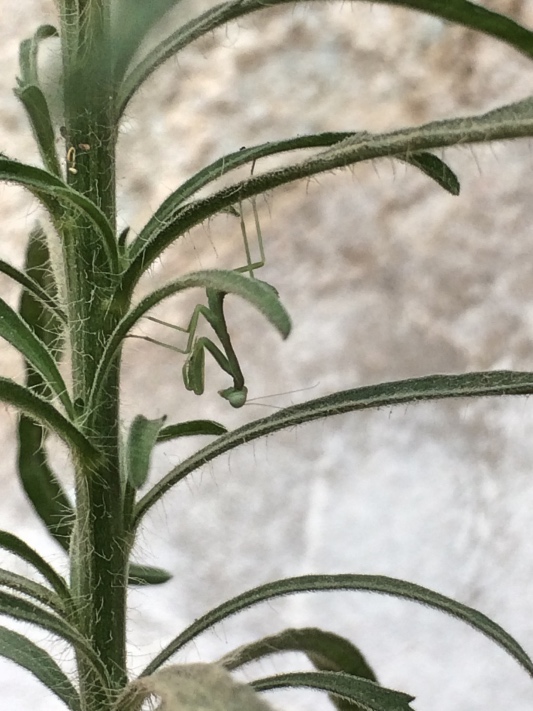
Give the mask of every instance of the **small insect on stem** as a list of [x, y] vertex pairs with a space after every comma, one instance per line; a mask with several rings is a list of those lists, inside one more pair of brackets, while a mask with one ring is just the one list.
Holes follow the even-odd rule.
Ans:
[[74, 146], [70, 146], [68, 149], [66, 158], [68, 171], [72, 174], [77, 174], [76, 161], [76, 150]]

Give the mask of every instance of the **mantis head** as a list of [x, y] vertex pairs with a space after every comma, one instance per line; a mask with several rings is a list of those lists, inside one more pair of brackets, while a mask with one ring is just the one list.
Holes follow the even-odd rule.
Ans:
[[246, 386], [241, 387], [243, 388], [230, 387], [219, 391], [219, 395], [228, 401], [232, 407], [236, 408], [240, 408], [246, 403], [248, 391]]

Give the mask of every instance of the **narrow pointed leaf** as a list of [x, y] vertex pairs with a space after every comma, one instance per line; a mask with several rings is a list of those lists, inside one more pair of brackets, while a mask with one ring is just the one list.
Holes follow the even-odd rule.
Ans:
[[208, 629], [235, 614], [267, 600], [300, 592], [317, 592], [339, 590], [363, 591], [387, 595], [420, 603], [438, 610], [465, 622], [500, 646], [518, 662], [529, 674], [533, 677], [533, 662], [517, 641], [498, 625], [483, 614], [452, 599], [424, 587], [404, 581], [384, 576], [345, 574], [338, 575], [311, 575], [284, 579], [257, 587], [223, 603], [198, 619], [165, 647], [148, 666], [141, 676], [150, 674], [186, 644]]
[[230, 172], [244, 165], [251, 165], [260, 158], [304, 149], [323, 148], [331, 146], [351, 136], [357, 135], [357, 132], [323, 132], [274, 141], [244, 148], [221, 157], [199, 171], [168, 196], [152, 215], [128, 248], [128, 255], [130, 259], [135, 258], [146, 243], [157, 237], [163, 225], [176, 218], [184, 206], [185, 201], [203, 188]]
[[399, 160], [409, 164], [417, 168], [452, 195], [457, 196], [460, 192], [460, 184], [456, 175], [449, 167], [446, 163], [432, 153], [424, 152], [409, 154], [402, 156], [398, 156]]
[[146, 418], [142, 415], [137, 415], [131, 424], [127, 440], [125, 461], [127, 482], [135, 489], [141, 488], [145, 483], [148, 478], [151, 455], [158, 438], [159, 433], [166, 419], [166, 416], [151, 420]]
[[[184, 206], [184, 202], [201, 189], [231, 171], [246, 164], [252, 165], [258, 158], [306, 149], [330, 147], [343, 140], [369, 134], [365, 132], [328, 132], [294, 137], [290, 139], [274, 141], [245, 148], [222, 157], [204, 168], [185, 182], [176, 190], [159, 206], [127, 250], [129, 258], [134, 259], [146, 243], [156, 238], [168, 223], [176, 219]], [[442, 160], [430, 153], [424, 152], [416, 154], [406, 154], [397, 158], [419, 169], [453, 195], [458, 195], [460, 187], [456, 175]]]
[[50, 534], [64, 550], [68, 552], [74, 512], [63, 488], [49, 465], [44, 446], [44, 430], [42, 426], [22, 414], [19, 419], [18, 430], [18, 474], [25, 492], [35, 510], [47, 528]]
[[370, 711], [414, 711], [409, 702], [414, 700], [414, 696], [386, 688], [367, 680], [354, 677], [348, 674], [336, 672], [301, 672], [282, 674], [251, 682], [251, 686], [258, 691], [265, 691], [282, 688], [311, 688], [327, 692], [349, 702]]
[[303, 652], [319, 671], [328, 671], [343, 672], [375, 682], [378, 679], [360, 651], [348, 640], [334, 633], [315, 628], [291, 628], [274, 635], [262, 638], [253, 643], [242, 646], [221, 658], [218, 662], [231, 671], [269, 655], [284, 652]]
[[40, 682], [57, 696], [72, 711], [80, 711], [81, 707], [78, 693], [72, 683], [50, 655], [23, 635], [4, 627], [0, 627], [0, 655], [12, 661], [32, 673]]
[[9, 379], [0, 377], [0, 401], [13, 406], [23, 413], [50, 429], [62, 439], [67, 445], [89, 461], [95, 464], [101, 460], [101, 455], [77, 427], [68, 420], [48, 402], [33, 394], [29, 389], [22, 386]]
[[[192, 42], [204, 35], [212, 33], [216, 28], [224, 26], [231, 21], [251, 13], [277, 5], [292, 3], [295, 0], [270, 0], [267, 6], [262, 0], [233, 0], [215, 6], [188, 22], [166, 38], [150, 51], [128, 75], [119, 93], [119, 117], [123, 113], [129, 101], [146, 79], [168, 59]], [[529, 58], [533, 58], [533, 32], [508, 17], [466, 0], [450, 0], [446, 2], [433, 0], [374, 0], [379, 3], [407, 8], [430, 14], [486, 34], [509, 45]]]
[[256, 420], [219, 437], [176, 466], [142, 497], [136, 506], [135, 519], [137, 525], [145, 514], [171, 487], [208, 462], [240, 445], [285, 429], [321, 418], [334, 416], [350, 412], [424, 401], [466, 397], [524, 395], [533, 394], [533, 373], [516, 371], [488, 371], [455, 375], [436, 375], [365, 386], [336, 393], [283, 409], [270, 416]]
[[117, 273], [119, 268], [118, 249], [115, 240], [114, 232], [104, 213], [89, 199], [75, 190], [69, 187], [58, 177], [39, 168], [0, 157], [0, 180], [14, 183], [26, 188], [41, 201], [50, 214], [55, 224], [59, 224], [68, 217], [68, 209], [74, 208], [85, 214], [94, 226], [101, 238], [109, 260], [109, 266], [113, 273]]
[[152, 29], [164, 16], [170, 10], [177, 5], [180, 0], [143, 0], [124, 0], [116, 4], [114, 16], [113, 42], [114, 60], [114, 71], [115, 83], [121, 80], [129, 67], [132, 58], [138, 51], [143, 41]]
[[[25, 260], [25, 273], [21, 275], [28, 280], [28, 285], [22, 282], [24, 289], [21, 295], [19, 309], [20, 315], [31, 328], [40, 341], [46, 345], [56, 360], [60, 360], [63, 342], [63, 335], [66, 319], [65, 313], [57, 305], [58, 292], [54, 277], [46, 235], [38, 222], [30, 232]], [[32, 382], [32, 386], [36, 386], [37, 382]]]
[[0, 297], [0, 336], [14, 346], [19, 352], [42, 376], [44, 381], [50, 389], [59, 399], [70, 417], [74, 416], [73, 407], [66, 386], [55, 361], [48, 349], [36, 336], [27, 323]]
[[191, 273], [156, 290], [147, 296], [122, 319], [109, 340], [98, 367], [91, 394], [89, 407], [93, 406], [107, 372], [122, 342], [134, 325], [152, 308], [171, 296], [190, 288], [201, 287], [239, 296], [247, 301], [263, 314], [285, 339], [289, 335], [291, 327], [290, 317], [282, 304], [276, 291], [272, 286], [258, 279], [252, 279], [234, 271], [218, 270], [207, 270]]
[[[286, 629], [281, 633], [263, 638], [253, 643], [245, 645], [224, 656], [219, 663], [230, 671], [273, 654], [284, 652], [303, 652], [318, 671], [325, 671], [342, 672], [372, 681], [376, 683], [378, 679], [362, 654], [350, 641], [336, 634], [315, 628], [306, 628], [296, 629]], [[354, 703], [333, 695], [330, 700], [338, 711], [353, 711]]]
[[109, 687], [106, 671], [98, 655], [92, 648], [89, 642], [70, 624], [65, 620], [41, 608], [28, 600], [22, 599], [0, 590], [0, 615], [4, 615], [13, 619], [29, 623], [46, 630], [71, 644], [77, 652], [85, 657], [92, 665], [105, 685], [104, 689]]
[[14, 91], [22, 103], [25, 109], [40, 152], [43, 163], [47, 171], [59, 177], [62, 175], [56, 148], [56, 141], [51, 117], [46, 99], [43, 93], [39, 87], [35, 85], [28, 85]]
[[129, 297], [139, 278], [175, 239], [206, 219], [229, 208], [238, 202], [297, 180], [369, 160], [385, 157], [404, 158], [408, 155], [445, 147], [533, 136], [533, 96], [524, 100], [475, 116], [456, 118], [432, 122], [418, 127], [411, 127], [381, 134], [356, 134], [304, 160], [257, 175], [229, 186], [207, 197], [187, 203], [178, 213], [176, 217], [161, 228], [156, 236], [140, 249], [123, 276], [121, 289], [124, 297]]
[[40, 25], [37, 29], [33, 36], [29, 39], [22, 41], [19, 48], [19, 59], [20, 77], [18, 81], [21, 86], [32, 85], [39, 86], [38, 67], [38, 55], [39, 45], [42, 40], [58, 35], [56, 28], [51, 25]]
[[66, 615], [66, 608], [64, 603], [57, 593], [38, 583], [23, 576], [4, 569], [0, 569], [0, 587], [5, 587], [32, 598], [36, 602], [44, 606], [49, 607], [52, 611], [62, 615]]
[[5, 261], [0, 260], [0, 272], [7, 275], [25, 289], [24, 290], [30, 294], [52, 314], [63, 321], [65, 320], [65, 316], [59, 307], [45, 290], [31, 278], [26, 274], [20, 271]]
[[229, 431], [224, 426], [214, 421], [208, 420], [192, 420], [190, 421], [173, 424], [162, 428], [159, 432], [157, 438], [157, 443], [161, 443], [183, 437], [206, 435], [204, 436], [218, 436]]
[[159, 585], [169, 581], [173, 576], [165, 570], [160, 568], [136, 564], [131, 564], [129, 567], [129, 571], [128, 584], [132, 586]]
[[[24, 490], [35, 510], [55, 540], [68, 552], [71, 528], [74, 515], [68, 499], [54, 473], [49, 465], [45, 449], [46, 431], [40, 424], [22, 414], [19, 419], [18, 432], [18, 474]], [[61, 358], [64, 324], [64, 315], [46, 306], [45, 301], [33, 291], [23, 290], [20, 300], [19, 313], [39, 340], [46, 345], [50, 352], [57, 361]], [[25, 262], [25, 273], [31, 281], [53, 304], [57, 294], [45, 233], [38, 224], [30, 233]], [[26, 362], [26, 384], [31, 391], [41, 395], [45, 395], [49, 392], [45, 382], [40, 374]]]
[[66, 582], [63, 577], [58, 574], [50, 564], [46, 561], [32, 548], [22, 540], [13, 534], [5, 531], [0, 531], [0, 548], [7, 550], [31, 565], [50, 583], [53, 588], [63, 600], [70, 600], [70, 594]]

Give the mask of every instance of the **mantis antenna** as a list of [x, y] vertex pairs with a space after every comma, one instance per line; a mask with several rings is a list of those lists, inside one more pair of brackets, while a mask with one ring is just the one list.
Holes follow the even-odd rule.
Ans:
[[[219, 395], [228, 401], [232, 407], [239, 408], [246, 403], [248, 390], [244, 382], [244, 378], [228, 332], [224, 311], [225, 292], [207, 288], [206, 292], [208, 305], [196, 305], [187, 328], [174, 325], [153, 317], [146, 317], [152, 321], [189, 335], [184, 349], [164, 343], [150, 337], [131, 334], [131, 337], [139, 338], [187, 356], [182, 372], [185, 387], [198, 395], [203, 394], [205, 386], [205, 352], [208, 351], [221, 368], [233, 379], [233, 386], [220, 390]], [[247, 264], [234, 270], [240, 273], [247, 272], [251, 278], [255, 278], [254, 271], [265, 265], [265, 257], [263, 241], [255, 197], [250, 200], [252, 208], [259, 250], [259, 260], [253, 263], [241, 201], [239, 201], [239, 212], [234, 207], [225, 210], [239, 217]], [[210, 339], [204, 336], [196, 338], [196, 332], [200, 316], [203, 316], [210, 325], [218, 338], [221, 348]], [[251, 170], [252, 175], [255, 165], [254, 160]]]

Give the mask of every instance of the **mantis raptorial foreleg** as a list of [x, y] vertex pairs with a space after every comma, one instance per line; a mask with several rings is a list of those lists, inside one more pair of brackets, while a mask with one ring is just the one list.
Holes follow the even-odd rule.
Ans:
[[[205, 385], [205, 351], [209, 352], [218, 364], [233, 380], [233, 386], [220, 390], [219, 394], [235, 408], [241, 407], [245, 404], [248, 392], [241, 369], [230, 339], [223, 308], [226, 292], [208, 289], [206, 291], [208, 305], [197, 305], [186, 329], [152, 317], [147, 317], [152, 321], [188, 334], [187, 342], [184, 349], [161, 342], [146, 336], [135, 336], [188, 356], [182, 370], [185, 387], [198, 395], [203, 394]], [[234, 270], [241, 273], [248, 272], [251, 278], [255, 278], [254, 271], [265, 265], [265, 256], [262, 236], [255, 198], [251, 199], [259, 248], [259, 260], [253, 263], [241, 203], [239, 202], [240, 212], [232, 208], [231, 213], [239, 216], [247, 264]], [[222, 347], [221, 349], [211, 340], [204, 336], [196, 338], [196, 333], [199, 317], [203, 316], [213, 329]]]

